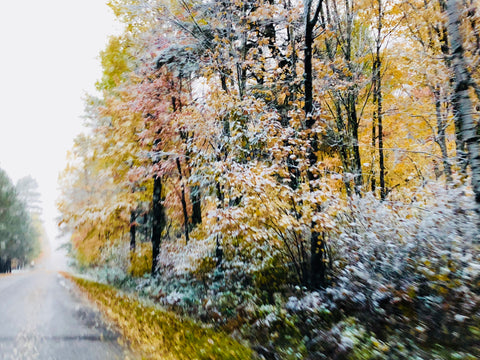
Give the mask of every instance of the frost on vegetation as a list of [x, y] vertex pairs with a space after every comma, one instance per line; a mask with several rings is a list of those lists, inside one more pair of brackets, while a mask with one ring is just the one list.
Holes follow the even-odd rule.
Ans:
[[[216, 267], [215, 248], [219, 227], [207, 236], [198, 236], [194, 232], [188, 245], [181, 239], [165, 239], [162, 244], [159, 260], [158, 276], [146, 275], [132, 278], [128, 272], [129, 260], [128, 247], [119, 245], [104, 250], [102, 256], [105, 266], [97, 268], [97, 276], [103, 281], [127, 287], [163, 306], [230, 332], [236, 337], [249, 340], [259, 353], [274, 353], [285, 359], [315, 358], [376, 359], [404, 359], [407, 353], [409, 358], [428, 359], [422, 347], [432, 344], [448, 344], [452, 342], [467, 347], [480, 338], [478, 310], [480, 306], [480, 261], [476, 241], [478, 233], [471, 194], [465, 187], [447, 189], [427, 184], [423, 190], [427, 195], [412, 194], [411, 201], [390, 200], [382, 202], [369, 195], [336, 204], [331, 220], [337, 224], [328, 233], [332, 265], [329, 271], [329, 284], [323, 289], [313, 291], [296, 284], [291, 268], [285, 265], [281, 244], [266, 240], [272, 233], [258, 231], [259, 241], [246, 241], [255, 222], [243, 223], [243, 228], [235, 222], [219, 224], [239, 233], [237, 238], [221, 237], [224, 254], [222, 266]], [[438, 359], [449, 358], [439, 350]], [[466, 352], [461, 354], [470, 359]]]
[[326, 308], [324, 299], [318, 291], [312, 291], [314, 292], [309, 292], [299, 299], [295, 296], [290, 296], [284, 307], [289, 311], [294, 313], [297, 312], [315, 312], [319, 313], [322, 312], [329, 313], [329, 310]]
[[451, 341], [453, 337], [465, 346], [474, 339], [479, 319], [480, 298], [479, 294], [480, 276], [479, 270], [480, 260], [477, 241], [479, 235], [474, 207], [474, 201], [468, 188], [462, 186], [446, 189], [440, 186], [427, 184], [423, 190], [425, 195], [415, 194], [410, 202], [392, 201], [381, 202], [370, 196], [349, 200], [345, 210], [337, 215], [338, 231], [331, 239], [335, 267], [331, 285], [323, 294], [332, 311], [342, 310], [362, 316], [369, 314], [368, 322], [383, 321], [408, 333], [415, 324], [421, 324], [419, 328], [423, 329], [416, 340], [425, 343]]
[[211, 255], [214, 250], [215, 244], [214, 238], [210, 236], [205, 239], [200, 239], [194, 238], [187, 244], [180, 240], [176, 240], [166, 241], [162, 244], [158, 260], [162, 271], [163, 276], [181, 276], [195, 271], [202, 260]]
[[433, 187], [425, 189], [433, 193], [426, 195], [424, 199], [418, 199], [409, 203], [395, 202], [381, 202], [369, 196], [352, 200], [349, 204], [346, 211], [338, 215], [340, 233], [331, 241], [336, 250], [335, 263], [342, 270], [339, 276], [340, 281], [353, 279], [358, 282], [369, 283], [375, 282], [400, 284], [415, 280], [410, 277], [430, 276], [436, 274], [446, 277], [451, 275], [461, 277], [475, 275], [475, 271], [480, 263], [475, 249], [475, 240], [479, 235], [473, 208], [473, 200], [466, 192], [466, 188], [447, 189]]

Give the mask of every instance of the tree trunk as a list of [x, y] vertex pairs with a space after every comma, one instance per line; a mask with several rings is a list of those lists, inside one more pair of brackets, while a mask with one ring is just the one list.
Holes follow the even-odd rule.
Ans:
[[178, 157], [177, 157], [176, 161], [177, 169], [178, 170], [181, 184], [181, 200], [182, 208], [184, 219], [184, 230], [186, 242], [188, 245], [189, 239], [189, 220], [187, 207], [185, 189], [185, 185], [183, 182], [183, 176], [182, 174], [180, 161]]
[[355, 190], [356, 195], [361, 195], [361, 191], [363, 186], [363, 178], [361, 164], [361, 160], [359, 146], [358, 135], [359, 121], [357, 117], [357, 113], [356, 106], [357, 96], [350, 94], [348, 97], [348, 114], [347, 116], [349, 124], [348, 125], [350, 131], [351, 137], [349, 141], [354, 143], [351, 146], [351, 150], [354, 154], [351, 154], [351, 167], [353, 174], [354, 178]]
[[317, 24], [322, 4], [322, 0], [318, 0], [317, 6], [312, 19], [311, 13], [313, 4], [313, 0], [306, 0], [305, 5], [305, 13], [304, 17], [305, 25], [304, 59], [304, 91], [305, 97], [304, 110], [306, 118], [305, 124], [308, 129], [312, 128], [314, 124], [314, 119], [312, 115], [313, 107], [313, 81], [312, 50], [314, 39], [314, 29], [316, 24]]
[[166, 224], [165, 211], [162, 197], [163, 185], [161, 176], [155, 175], [154, 178], [153, 201], [153, 210], [152, 233], [152, 270], [151, 268], [152, 276], [156, 274], [162, 234]]
[[446, 181], [450, 183], [452, 180], [452, 173], [450, 164], [448, 159], [448, 155], [445, 135], [447, 123], [442, 113], [441, 107], [442, 105], [440, 90], [439, 91], [438, 86], [434, 91], [435, 103], [437, 124], [437, 128], [436, 141], [439, 146], [442, 155], [443, 169], [446, 179]]
[[[468, 166], [468, 158], [466, 145], [462, 138], [462, 121], [459, 116], [460, 116], [458, 101], [458, 96], [455, 91], [455, 81], [453, 78], [449, 81], [453, 92], [451, 102], [454, 119], [455, 132], [456, 160], [457, 164], [463, 177], [467, 176], [466, 170]], [[449, 34], [448, 34], [450, 30], [446, 26], [442, 24], [438, 32], [439, 39], [441, 44], [440, 48], [442, 52], [445, 64], [449, 69], [453, 69], [452, 60], [453, 60], [450, 53]], [[442, 12], [447, 13], [447, 4], [445, 0], [438, 0], [438, 4]]]
[[136, 246], [136, 227], [137, 227], [135, 223], [136, 221], [136, 214], [135, 210], [132, 210], [131, 212], [130, 223], [130, 250], [132, 253], [135, 252]]
[[337, 141], [341, 160], [344, 171], [343, 172], [343, 180], [348, 198], [352, 195], [352, 185], [351, 180], [346, 173], [351, 169], [350, 158], [351, 158], [349, 150], [350, 146], [347, 143], [347, 128], [344, 121], [342, 112], [341, 101], [338, 97], [334, 99], [335, 109], [335, 115], [338, 137]]
[[[312, 51], [314, 36], [314, 28], [317, 23], [322, 5], [322, 0], [319, 0], [314, 11], [313, 18], [311, 15], [313, 0], [306, 0], [305, 5], [305, 16], [304, 14], [305, 28], [304, 59], [304, 86], [305, 102], [304, 106], [305, 120], [305, 125], [308, 130], [312, 130], [315, 123], [315, 118], [313, 115], [313, 80]], [[322, 251], [324, 244], [318, 233], [314, 230], [315, 224], [312, 220], [311, 228], [310, 249], [310, 288], [318, 288], [324, 285], [326, 277], [324, 262], [325, 251]], [[317, 160], [316, 153], [318, 149], [318, 139], [315, 133], [311, 131], [310, 147], [307, 155], [310, 167], [314, 166]], [[314, 177], [309, 170], [309, 181], [312, 181]]]
[[452, 55], [452, 62], [454, 71], [455, 95], [458, 103], [458, 115], [461, 127], [461, 131], [462, 139], [467, 146], [469, 163], [471, 168], [472, 186], [477, 204], [477, 212], [480, 212], [480, 154], [479, 137], [477, 134], [476, 126], [472, 116], [473, 108], [469, 94], [470, 78], [464, 58], [463, 40], [460, 31], [460, 11], [458, 7], [460, 3], [455, 0], [447, 0], [448, 28], [448, 32], [451, 45]]
[[460, 111], [458, 94], [454, 91], [452, 95], [452, 106], [454, 118], [455, 130], [456, 160], [463, 178], [467, 177], [467, 169], [469, 161], [468, 158], [468, 152], [466, 144], [462, 134], [463, 134], [462, 125], [462, 119], [460, 115]]
[[385, 181], [385, 174], [386, 172], [385, 167], [384, 156], [383, 133], [383, 118], [381, 114], [382, 110], [382, 101], [381, 88], [379, 84], [378, 93], [378, 110], [379, 114], [378, 119], [378, 132], [379, 154], [379, 162], [380, 182], [381, 200], [385, 200], [387, 192]]
[[314, 24], [311, 24], [309, 17], [306, 21], [305, 39], [304, 62], [304, 88], [305, 100], [304, 109], [306, 120], [306, 127], [310, 129], [313, 125], [312, 108], [313, 110], [313, 77], [312, 56], [313, 32]]
[[[191, 223], [192, 227], [194, 227], [202, 223], [202, 218], [201, 197], [200, 186], [196, 185], [189, 186], [190, 200], [192, 207]], [[191, 177], [191, 166], [188, 159], [191, 159], [192, 155], [191, 151], [187, 142], [186, 161], [186, 168], [189, 169], [189, 173], [188, 177]]]
[[202, 223], [201, 201], [200, 191], [200, 187], [196, 185], [190, 188], [190, 200], [192, 204], [192, 216], [191, 218], [192, 222], [193, 227]]
[[385, 183], [385, 165], [384, 160], [383, 137], [383, 119], [382, 96], [382, 83], [381, 70], [382, 64], [381, 53], [383, 18], [384, 16], [382, 4], [382, 0], [377, 0], [378, 11], [377, 16], [377, 32], [375, 42], [376, 48], [373, 66], [373, 102], [375, 106], [374, 113], [374, 123], [376, 122], [378, 129], [379, 169], [379, 176], [380, 196], [381, 200], [385, 200], [387, 193]]
[[[371, 144], [372, 148], [371, 152], [372, 160], [371, 167], [372, 171], [371, 176], [371, 191], [375, 197], [376, 187], [376, 178], [375, 161], [377, 137], [376, 132], [377, 131], [378, 115], [377, 117], [378, 110], [374, 110], [372, 118], [372, 139]], [[374, 62], [373, 67], [373, 78], [372, 80], [374, 89], [375, 89], [376, 73], [376, 62]], [[373, 104], [377, 104], [376, 95], [376, 91], [373, 91]]]

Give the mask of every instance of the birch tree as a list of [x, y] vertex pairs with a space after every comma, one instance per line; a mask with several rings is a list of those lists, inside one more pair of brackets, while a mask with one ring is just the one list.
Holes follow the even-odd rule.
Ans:
[[477, 210], [480, 214], [480, 139], [477, 133], [477, 127], [473, 117], [473, 107], [469, 92], [471, 85], [470, 75], [466, 63], [462, 35], [460, 30], [461, 18], [461, 9], [457, 0], [447, 0], [448, 27], [448, 35], [451, 46], [452, 63], [454, 72], [454, 93], [453, 95], [457, 102], [457, 115], [460, 121], [460, 131], [462, 136], [462, 140], [466, 143], [468, 152], [468, 158], [471, 169], [471, 180], [476, 202], [478, 206]]

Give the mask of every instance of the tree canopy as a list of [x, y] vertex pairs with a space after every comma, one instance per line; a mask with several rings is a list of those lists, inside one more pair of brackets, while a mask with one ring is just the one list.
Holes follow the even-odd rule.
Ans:
[[[164, 278], [184, 277], [203, 284], [212, 293], [241, 293], [238, 286], [249, 288], [263, 301], [273, 304], [275, 293], [287, 294], [297, 289], [320, 292], [338, 306], [377, 306], [385, 292], [385, 312], [404, 307], [416, 312], [415, 296], [438, 296], [450, 302], [461, 283], [473, 298], [479, 283], [469, 284], [462, 276], [478, 276], [478, 246], [480, 206], [478, 152], [479, 66], [478, 1], [308, 0], [301, 2], [268, 0], [210, 1], [115, 0], [108, 3], [125, 28], [123, 35], [112, 37], [101, 57], [104, 73], [97, 85], [100, 95], [87, 100], [85, 133], [78, 136], [61, 181], [63, 194], [58, 202], [63, 230], [71, 235], [75, 258], [84, 266], [113, 266], [135, 277], [147, 273]], [[428, 283], [429, 291], [411, 284]]]

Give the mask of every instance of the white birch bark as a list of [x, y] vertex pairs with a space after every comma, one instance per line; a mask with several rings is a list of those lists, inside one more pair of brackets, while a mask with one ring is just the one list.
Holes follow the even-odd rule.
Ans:
[[472, 173], [471, 180], [477, 206], [477, 213], [480, 213], [480, 146], [479, 142], [480, 138], [477, 134], [477, 129], [472, 115], [473, 111], [472, 103], [469, 95], [470, 81], [470, 76], [465, 62], [462, 36], [460, 30], [460, 8], [461, 2], [456, 0], [447, 0], [448, 27], [448, 37], [451, 44], [452, 58], [452, 63], [454, 71], [454, 92], [459, 105], [457, 111], [461, 125], [461, 132], [462, 140], [467, 144], [468, 158]]

